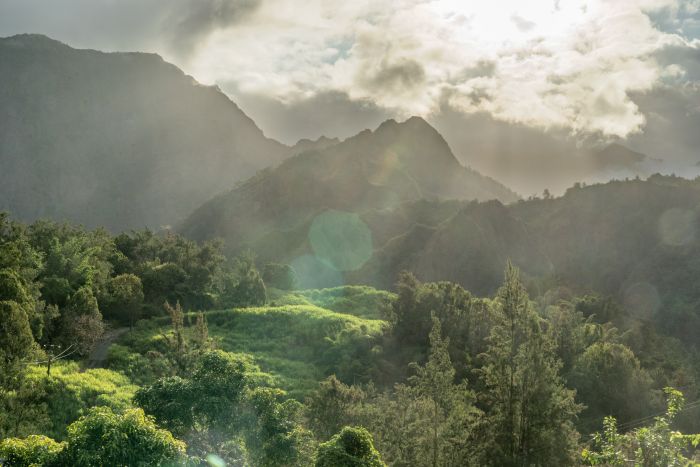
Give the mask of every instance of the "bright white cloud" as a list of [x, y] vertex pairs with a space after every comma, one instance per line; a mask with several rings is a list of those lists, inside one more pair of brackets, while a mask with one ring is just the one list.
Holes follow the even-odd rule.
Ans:
[[[500, 119], [545, 128], [563, 129], [578, 134], [627, 135], [642, 131], [646, 117], [628, 96], [649, 91], [663, 81], [689, 79], [697, 74], [697, 64], [669, 63], [664, 54], [670, 48], [677, 57], [680, 49], [700, 49], [700, 0], [355, 0], [125, 0], [119, 3], [120, 16], [115, 15], [116, 4], [110, 0], [66, 0], [61, 3], [62, 21], [48, 20], [56, 15], [42, 13], [44, 9], [60, 8], [48, 0], [8, 0], [0, 9], [0, 31], [22, 32], [28, 30], [49, 33], [76, 46], [106, 48], [141, 48], [157, 51], [205, 83], [224, 83], [242, 93], [257, 94], [289, 104], [330, 93], [346, 95], [354, 101], [370, 103], [398, 116], [413, 114], [429, 115], [446, 104], [465, 113], [485, 111]], [[132, 32], [124, 25], [125, 17], [135, 25]]]
[[[232, 82], [243, 92], [264, 94], [288, 103], [324, 92], [345, 92], [351, 99], [370, 102], [400, 114], [431, 114], [444, 102], [464, 112], [487, 111], [498, 118], [541, 127], [565, 128], [572, 132], [622, 136], [640, 131], [646, 120], [627, 94], [649, 90], [667, 73], [657, 62], [654, 55], [668, 45], [684, 43], [682, 37], [657, 29], [648, 14], [663, 9], [676, 12], [680, 6], [673, 0], [571, 0], [524, 2], [520, 0], [492, 0], [488, 2], [466, 2], [462, 0], [383, 0], [348, 2], [341, 0], [315, 0], [302, 3], [292, 0], [266, 0], [249, 21], [211, 34], [187, 67], [196, 77], [212, 82]], [[696, 8], [691, 2], [683, 8]]]

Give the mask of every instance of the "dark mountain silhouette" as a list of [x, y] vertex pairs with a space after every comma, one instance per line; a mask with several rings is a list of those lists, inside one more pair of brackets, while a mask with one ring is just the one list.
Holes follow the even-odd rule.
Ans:
[[261, 168], [277, 163], [290, 153], [289, 148], [264, 136], [256, 124], [216, 87], [203, 86], [155, 54], [135, 53], [106, 53], [90, 50], [77, 50], [41, 35], [18, 35], [0, 40], [0, 210], [9, 210], [16, 218], [28, 220], [43, 217], [71, 220], [93, 226], [105, 226], [114, 230], [174, 223], [215, 194], [231, 187], [234, 182], [249, 177]]
[[465, 200], [481, 200], [498, 199], [504, 202], [516, 201], [517, 196], [501, 184], [459, 164], [441, 135], [421, 118], [414, 117], [402, 123], [389, 119], [374, 131], [366, 130], [338, 144], [313, 144], [310, 149], [285, 161], [277, 168], [264, 171], [231, 191], [210, 201], [194, 212], [181, 227], [182, 232], [195, 239], [224, 238], [233, 251], [251, 247], [267, 257], [288, 256], [305, 250], [307, 229], [314, 216], [325, 210], [332, 209], [361, 213], [377, 209], [389, 210], [407, 201], [456, 199]]

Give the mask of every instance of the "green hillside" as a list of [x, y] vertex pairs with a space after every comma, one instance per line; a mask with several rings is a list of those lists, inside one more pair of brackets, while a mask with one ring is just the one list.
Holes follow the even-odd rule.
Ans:
[[[206, 312], [206, 317], [210, 336], [214, 339], [216, 347], [243, 357], [260, 369], [260, 381], [267, 385], [285, 389], [291, 396], [303, 399], [322, 379], [331, 374], [351, 375], [357, 369], [355, 360], [370, 352], [374, 341], [379, 337], [386, 322], [379, 319], [381, 310], [374, 307], [374, 295], [382, 297], [382, 306], [390, 306], [391, 294], [364, 287], [361, 292], [342, 297], [343, 289], [304, 291], [282, 297], [274, 302], [293, 302], [310, 300], [329, 303], [331, 307], [344, 311], [337, 312], [310, 304], [292, 304]], [[138, 328], [121, 339], [111, 350], [109, 356], [109, 368], [120, 370], [141, 381], [153, 376], [142, 372], [140, 357], [154, 351], [166, 352], [169, 321], [163, 318], [140, 323]], [[187, 331], [191, 336], [194, 314], [186, 316]], [[360, 318], [352, 314], [373, 316], [371, 318]]]

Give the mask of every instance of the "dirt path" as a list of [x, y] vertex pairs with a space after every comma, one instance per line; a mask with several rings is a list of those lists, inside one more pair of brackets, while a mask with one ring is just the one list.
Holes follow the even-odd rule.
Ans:
[[106, 359], [108, 354], [108, 350], [111, 344], [115, 342], [119, 337], [129, 331], [129, 327], [121, 327], [107, 330], [99, 341], [95, 346], [89, 357], [87, 368], [95, 368], [102, 367], [104, 362]]

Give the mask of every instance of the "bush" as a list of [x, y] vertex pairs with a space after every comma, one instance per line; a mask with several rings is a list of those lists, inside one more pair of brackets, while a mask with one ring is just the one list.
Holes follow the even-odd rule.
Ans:
[[129, 409], [122, 415], [116, 414], [106, 407], [91, 408], [89, 413], [68, 427], [68, 438], [66, 448], [59, 454], [59, 461], [62, 465], [83, 466], [112, 465], [137, 466], [158, 465], [169, 462], [175, 462], [185, 458], [185, 444], [173, 437], [171, 433], [156, 426], [152, 418], [146, 416], [141, 409]]
[[297, 284], [297, 279], [295, 270], [290, 266], [286, 264], [273, 263], [265, 264], [262, 277], [266, 286], [275, 288], [281, 290], [292, 290], [296, 288]]
[[[31, 367], [27, 373], [24, 384], [27, 388], [11, 395], [13, 406], [22, 406], [22, 413], [31, 414], [24, 425], [22, 432], [36, 433], [40, 428], [44, 434], [61, 441], [66, 435], [66, 426], [75, 421], [92, 406], [107, 406], [117, 411], [122, 411], [131, 407], [131, 400], [137, 388], [124, 376], [116, 372], [104, 369], [90, 369], [82, 372], [76, 363], [70, 362], [53, 366], [51, 376], [47, 376], [44, 367]], [[20, 412], [15, 410], [13, 414], [19, 416]], [[10, 435], [20, 435], [14, 432]]]
[[14, 438], [10, 438], [0, 441], [0, 465], [5, 465], [17, 467], [23, 467], [49, 465], [54, 463], [58, 455], [64, 447], [64, 443], [58, 443], [52, 439], [45, 436], [37, 435], [31, 435], [24, 439]]
[[316, 467], [385, 467], [386, 464], [382, 461], [379, 454], [374, 447], [371, 434], [365, 429], [361, 427], [345, 427], [328, 441], [319, 445], [316, 463]]

